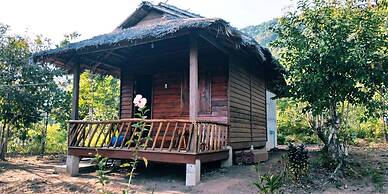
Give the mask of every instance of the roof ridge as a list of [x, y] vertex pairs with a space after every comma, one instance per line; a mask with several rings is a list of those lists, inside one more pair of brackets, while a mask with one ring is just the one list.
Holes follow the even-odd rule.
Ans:
[[160, 2], [156, 5], [153, 6], [158, 6], [169, 9], [173, 11], [178, 12], [184, 15], [191, 17], [198, 17], [202, 18], [204, 17], [200, 15], [195, 13], [191, 12], [190, 11], [179, 8], [176, 6], [169, 4], [161, 2]]

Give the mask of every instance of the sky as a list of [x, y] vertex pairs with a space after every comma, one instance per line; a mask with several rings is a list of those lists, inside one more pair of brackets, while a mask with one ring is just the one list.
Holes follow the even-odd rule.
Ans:
[[[94, 36], [110, 32], [129, 16], [138, 6], [142, 0], [0, 0], [0, 23], [10, 25], [12, 33], [35, 35], [42, 35], [51, 39], [56, 43], [63, 39], [64, 35], [74, 32], [81, 33], [80, 39], [90, 38]], [[282, 16], [290, 5], [292, 4], [292, 0], [168, 0], [168, 3], [178, 7], [201, 15], [207, 17], [215, 17], [224, 19], [229, 22], [234, 26], [240, 28], [252, 25], [256, 25], [274, 18]], [[157, 4], [160, 1], [150, 1]], [[161, 1], [166, 3], [166, 0]]]

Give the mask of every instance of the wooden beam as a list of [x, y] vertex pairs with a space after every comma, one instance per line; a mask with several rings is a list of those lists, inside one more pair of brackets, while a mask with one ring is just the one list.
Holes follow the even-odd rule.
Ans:
[[198, 35], [194, 34], [190, 36], [190, 54], [189, 61], [190, 59], [189, 72], [189, 119], [191, 120], [195, 120], [197, 119], [198, 107], [198, 100], [199, 96], [198, 89], [198, 43], [197, 36]]
[[79, 92], [80, 84], [79, 86], [80, 78], [80, 64], [77, 62], [73, 64], [73, 87], [72, 106], [72, 110], [71, 119], [74, 120], [78, 120], [79, 118]]
[[230, 54], [230, 53], [226, 47], [220, 43], [219, 44], [220, 40], [216, 40], [218, 39], [209, 34], [204, 32], [199, 32], [199, 36], [206, 41], [221, 51], [226, 54]]
[[92, 67], [92, 68], [96, 66], [98, 66], [102, 65], [112, 69], [114, 71], [119, 71], [120, 69], [119, 67], [109, 64], [105, 61], [100, 60], [96, 59], [88, 58], [90, 57], [87, 57], [83, 56], [79, 58], [84, 59], [88, 61], [92, 61], [90, 62], [97, 64], [93, 66]]
[[[225, 150], [205, 152], [199, 154], [184, 152], [171, 152], [161, 151], [143, 150], [139, 150], [139, 156], [147, 158], [147, 160], [152, 161], [169, 163], [180, 164], [194, 164], [196, 159], [200, 159], [202, 163], [210, 162], [215, 161], [227, 159], [229, 154], [227, 149]], [[105, 157], [111, 158], [122, 159], [133, 159], [133, 150], [113, 148], [83, 148], [69, 147], [68, 150], [68, 154], [71, 155], [83, 157], [93, 157], [97, 152]]]

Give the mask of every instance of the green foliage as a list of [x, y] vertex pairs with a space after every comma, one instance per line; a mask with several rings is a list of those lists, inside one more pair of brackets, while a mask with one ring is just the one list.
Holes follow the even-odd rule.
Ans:
[[74, 40], [80, 37], [82, 35], [77, 32], [73, 32], [69, 34], [65, 34], [64, 39], [57, 45], [55, 46], [58, 48], [64, 47], [65, 46], [69, 44]]
[[99, 191], [98, 192], [102, 194], [111, 194], [113, 193], [106, 188], [106, 187], [110, 182], [109, 178], [106, 174], [106, 170], [105, 168], [108, 158], [104, 157], [97, 153], [93, 159], [97, 164], [97, 172], [96, 170], [98, 181], [96, 182], [102, 186], [102, 188], [97, 190]]
[[253, 184], [259, 189], [259, 193], [268, 194], [275, 194], [280, 193], [280, 189], [282, 185], [283, 181], [283, 177], [284, 176], [267, 173], [263, 175], [260, 175], [259, 163], [255, 165], [255, 169], [256, 171], [258, 176], [258, 180], [254, 181]]
[[272, 19], [272, 20], [265, 22], [262, 23], [258, 25], [245, 27], [246, 28], [241, 29], [242, 31], [255, 38], [258, 43], [263, 46], [266, 47], [277, 38], [277, 34], [275, 34], [272, 30], [276, 25], [278, 21], [276, 20], [278, 19]]
[[346, 156], [346, 147], [349, 136], [347, 122], [343, 119], [346, 114], [347, 104], [364, 106], [369, 115], [378, 115], [376, 111], [382, 104], [374, 97], [378, 92], [387, 87], [388, 83], [387, 72], [388, 57], [387, 53], [388, 33], [386, 22], [387, 10], [385, 1], [380, 2], [376, 7], [369, 6], [362, 8], [358, 7], [352, 0], [345, 3], [340, 1], [310, 0], [300, 0], [296, 11], [288, 13], [280, 19], [275, 31], [279, 37], [272, 45], [280, 49], [280, 61], [287, 69], [286, 79], [288, 84], [285, 90], [290, 98], [305, 103], [304, 111], [316, 116], [321, 116], [322, 125], [316, 126], [318, 135], [328, 147], [330, 155], [338, 160], [343, 160]]
[[298, 146], [296, 146], [293, 144], [289, 144], [287, 154], [286, 170], [286, 174], [290, 176], [293, 181], [298, 182], [300, 181], [303, 176], [307, 173], [309, 168], [308, 157], [308, 153], [305, 149], [305, 146], [302, 144]]
[[[21, 130], [9, 141], [9, 148], [8, 152], [14, 154], [40, 154], [41, 144], [42, 138], [41, 129], [45, 127], [40, 121], [39, 123], [33, 124], [30, 128]], [[59, 124], [49, 124], [48, 127], [46, 141], [46, 153], [52, 154], [61, 153], [66, 153], [67, 149], [67, 132], [65, 128], [61, 128]]]
[[[66, 93], [63, 88], [56, 84], [56, 79], [64, 73], [46, 63], [38, 64], [29, 64], [29, 58], [32, 53], [44, 50], [50, 47], [50, 43], [48, 39], [43, 39], [42, 36], [37, 36], [33, 39], [22, 36], [7, 34], [8, 26], [0, 24], [0, 116], [0, 159], [4, 159], [7, 150], [8, 140], [10, 137], [20, 135], [19, 132], [23, 134], [23, 129], [29, 128], [35, 123], [42, 120], [42, 114], [53, 112], [55, 106], [62, 105], [65, 100]], [[66, 108], [61, 108], [62, 112], [66, 111]]]
[[380, 170], [374, 169], [372, 170], [371, 170], [370, 174], [371, 180], [375, 188], [378, 192], [382, 192], [383, 190], [384, 183], [385, 179], [384, 178], [384, 173]]
[[319, 139], [316, 135], [314, 129], [310, 126], [309, 122], [310, 115], [303, 111], [304, 104], [296, 102], [290, 99], [284, 98], [286, 99], [281, 99], [277, 100], [277, 106], [278, 110], [277, 112], [278, 144], [299, 143], [312, 144], [316, 144], [320, 142]]
[[288, 92], [291, 97], [306, 103], [306, 108], [316, 114], [330, 110], [333, 106], [337, 107], [341, 102], [348, 101], [352, 104], [364, 104], [373, 111], [376, 105], [373, 97], [380, 87], [387, 84], [386, 69], [387, 61], [386, 46], [388, 42], [385, 21], [386, 11], [381, 11], [380, 7], [376, 8], [369, 7], [361, 9], [351, 4], [342, 5], [335, 1], [330, 3], [322, 0], [314, 1], [303, 0], [298, 2], [298, 10], [281, 18], [275, 31], [279, 36], [274, 45], [282, 49], [280, 61], [288, 70], [286, 77], [289, 84]]
[[79, 107], [80, 119], [97, 120], [110, 120], [118, 118], [119, 104], [120, 89], [119, 80], [111, 76], [102, 75], [98, 74], [94, 74], [89, 71], [86, 71], [80, 75], [80, 90]]

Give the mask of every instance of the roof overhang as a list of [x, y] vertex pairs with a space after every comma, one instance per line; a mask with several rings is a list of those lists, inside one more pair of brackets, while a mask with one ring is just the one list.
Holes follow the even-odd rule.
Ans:
[[[109, 64], [117, 57], [114, 51], [119, 49], [128, 48], [174, 38], [192, 33], [197, 33], [203, 38], [216, 47], [227, 52], [237, 52], [254, 59], [259, 64], [263, 64], [267, 72], [267, 79], [271, 82], [277, 80], [281, 83], [285, 83], [283, 76], [284, 70], [276, 61], [272, 56], [268, 49], [262, 47], [252, 38], [232, 27], [222, 19], [212, 18], [189, 18], [185, 19], [180, 19], [168, 20], [155, 24], [150, 25], [136, 26], [126, 29], [117, 31], [107, 34], [94, 37], [93, 38], [70, 44], [64, 47], [49, 50], [34, 54], [32, 58], [34, 62], [45, 62], [52, 63], [60, 67], [70, 70], [75, 62], [81, 58], [84, 60], [84, 68], [92, 69], [93, 71], [115, 75], [119, 75], [120, 71], [119, 67]], [[87, 55], [98, 53], [98, 57], [94, 57], [87, 59]], [[94, 64], [89, 66], [87, 63]], [[109, 60], [105, 59], [109, 56]], [[272, 90], [277, 94], [276, 90]]]

